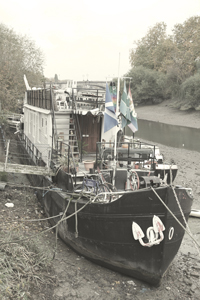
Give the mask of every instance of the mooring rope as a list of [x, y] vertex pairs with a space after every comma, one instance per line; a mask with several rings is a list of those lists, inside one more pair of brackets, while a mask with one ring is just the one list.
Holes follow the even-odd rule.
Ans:
[[172, 189], [177, 203], [182, 216], [187, 228], [188, 228], [188, 231], [192, 234], [188, 224], [186, 220], [182, 209], [176, 193], [174, 187], [175, 186], [171, 186]]
[[59, 224], [63, 221], [63, 219], [67, 212], [71, 201], [73, 198], [70, 198], [68, 201], [67, 207], [66, 208], [61, 218], [62, 219], [58, 221], [56, 225], [57, 225], [56, 228], [56, 238], [55, 236], [56, 240], [56, 243], [54, 251], [53, 258], [54, 259], [57, 249], [57, 245], [58, 233], [58, 228]]
[[[38, 233], [27, 237], [23, 239], [19, 239], [13, 240], [9, 242], [4, 242], [0, 243], [0, 246], [6, 244], [10, 244], [18, 242], [21, 242], [35, 237], [38, 236], [42, 235], [42, 234], [47, 232], [55, 228], [56, 228], [56, 227], [58, 223], [55, 224], [55, 225], [49, 228]], [[92, 199], [88, 199], [90, 200], [84, 204], [80, 209], [68, 216], [62, 219], [62, 221], [66, 220], [70, 218], [81, 211], [82, 210], [89, 204], [90, 204]], [[54, 218], [57, 216], [52, 217]]]
[[21, 219], [19, 220], [15, 219], [17, 220], [12, 220], [3, 222], [3, 224], [7, 224], [14, 223], [19, 222], [17, 223], [24, 222], [38, 222], [47, 221], [54, 218], [59, 217], [60, 217], [60, 214], [57, 215], [41, 219]]
[[[188, 230], [191, 236], [193, 236], [193, 235], [186, 220], [182, 209], [176, 193], [174, 187], [175, 186], [171, 186], [176, 200], [180, 211], [184, 221], [186, 225], [186, 227]], [[194, 244], [200, 256], [200, 252], [199, 249], [196, 244], [195, 242]]]
[[[197, 246], [200, 248], [200, 244], [198, 244], [198, 243], [193, 236], [187, 229], [187, 228], [182, 225], [182, 224], [177, 218], [174, 214], [165, 203], [157, 193], [153, 187], [151, 185], [151, 188], [152, 190], [161, 202], [170, 213], [178, 223], [184, 230], [184, 231], [188, 233], [188, 234]], [[200, 256], [199, 248], [198, 251], [198, 252]]]

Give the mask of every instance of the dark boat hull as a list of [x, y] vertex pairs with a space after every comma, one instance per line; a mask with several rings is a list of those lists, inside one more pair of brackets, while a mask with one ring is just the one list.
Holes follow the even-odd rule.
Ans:
[[[163, 276], [176, 254], [181, 244], [184, 234], [184, 230], [171, 215], [150, 188], [134, 192], [126, 193], [117, 200], [110, 203], [90, 203], [82, 210], [68, 219], [61, 222], [58, 228], [58, 233], [62, 240], [80, 254], [101, 265], [122, 273], [158, 286]], [[88, 199], [83, 198], [79, 200], [71, 200], [71, 196], [61, 192], [49, 191], [43, 198], [40, 194], [45, 210], [48, 216], [57, 216], [65, 210], [69, 201], [71, 201], [66, 216], [73, 214], [84, 206]], [[160, 244], [149, 247], [142, 246], [139, 241], [134, 239], [132, 229], [132, 223], [135, 222], [140, 226], [146, 237], [146, 229], [152, 226], [152, 220], [154, 215], [158, 216], [161, 220], [165, 227], [164, 235], [164, 239]], [[184, 225], [183, 219], [171, 187], [162, 187], [155, 190], [182, 224]], [[192, 199], [185, 188], [176, 188], [176, 192], [186, 219], [187, 220], [191, 211]], [[52, 225], [55, 225], [62, 217], [57, 217], [51, 220]]]

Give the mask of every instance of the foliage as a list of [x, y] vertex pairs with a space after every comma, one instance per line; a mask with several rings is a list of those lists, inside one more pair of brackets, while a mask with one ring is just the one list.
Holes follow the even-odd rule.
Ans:
[[6, 116], [8, 112], [7, 111], [3, 111], [3, 113], [1, 110], [0, 115], [0, 125], [3, 129], [5, 134], [5, 131], [6, 133], [9, 127], [8, 121]]
[[195, 108], [199, 110], [200, 108], [200, 74], [198, 73], [193, 76], [190, 77], [183, 82], [181, 86], [181, 106], [183, 110], [184, 106], [186, 108], [191, 108], [191, 107]]
[[[162, 88], [164, 98], [169, 96], [174, 97], [182, 95], [184, 101], [187, 99], [193, 107], [196, 107], [198, 100], [198, 93], [196, 88], [189, 88], [187, 79], [199, 72], [200, 58], [200, 16], [195, 16], [188, 19], [182, 24], [176, 24], [172, 30], [172, 35], [167, 35], [166, 31], [167, 27], [165, 23], [162, 22], [157, 24], [148, 30], [147, 34], [140, 40], [135, 42], [136, 47], [130, 51], [130, 61], [132, 68], [134, 68], [128, 73], [133, 73], [133, 69], [140, 73], [136, 76], [134, 76], [136, 79], [141, 77], [141, 69], [136, 68], [139, 66], [151, 70], [157, 71], [160, 75], [159, 79], [153, 81], [152, 83], [155, 89], [155, 97], [159, 96], [159, 88]], [[140, 80], [142, 92], [139, 92], [139, 86], [134, 93], [139, 95], [142, 99], [154, 98], [153, 91], [149, 86], [150, 82], [147, 69], [144, 73], [146, 73], [144, 81]], [[188, 82], [196, 82], [196, 76]], [[166, 76], [162, 78], [161, 74], [165, 74]]]
[[88, 145], [85, 141], [81, 140], [83, 141], [79, 140], [78, 141], [78, 147], [80, 154], [82, 151], [82, 155], [87, 154], [86, 147], [87, 149]]
[[174, 62], [179, 71], [179, 76], [182, 82], [183, 81], [190, 76], [194, 75], [196, 68], [196, 62], [200, 56], [200, 16], [194, 16], [185, 21], [183, 24], [177, 24], [174, 26], [173, 33], [174, 42], [176, 45], [176, 55], [174, 58]]
[[135, 42], [136, 48], [131, 50], [130, 55], [130, 62], [133, 68], [141, 65], [147, 68], [157, 70], [166, 73], [172, 68], [176, 71], [172, 73], [176, 73], [177, 79], [181, 82], [196, 72], [196, 62], [200, 55], [200, 16], [194, 16], [185, 21], [183, 24], [176, 24], [172, 30], [173, 34], [168, 36], [166, 33], [166, 24], [162, 22], [157, 24], [148, 30], [147, 34], [140, 40]]
[[42, 83], [43, 77], [43, 66], [44, 60], [43, 55], [40, 49], [36, 47], [35, 43], [27, 37], [18, 35], [11, 29], [0, 23], [0, 54], [1, 52], [0, 61], [0, 101], [3, 109], [15, 111], [17, 104], [17, 100], [23, 98], [25, 90], [25, 86], [23, 78], [24, 74], [25, 74], [31, 86], [37, 85]]
[[59, 157], [58, 157], [60, 165], [63, 170], [67, 172], [72, 169], [74, 169], [74, 168], [79, 166], [79, 162], [78, 158], [74, 157], [72, 159], [72, 157], [71, 153], [68, 160], [68, 153], [67, 155], [63, 155]]
[[157, 63], [159, 66], [158, 57], [159, 59], [158, 53], [157, 48], [161, 46], [163, 42], [166, 38], [166, 27], [167, 27], [165, 23], [161, 22], [162, 23], [157, 23], [154, 27], [150, 28], [147, 33], [142, 39], [134, 42], [136, 46], [136, 49], [132, 49], [130, 53], [130, 62], [132, 67], [142, 66], [146, 68], [153, 69], [157, 69]]
[[153, 103], [159, 102], [165, 99], [169, 96], [169, 91], [167, 90], [166, 83], [167, 79], [166, 75], [163, 74], [153, 70], [147, 69], [141, 66], [139, 67], [133, 68], [125, 75], [132, 78], [131, 85], [132, 95], [135, 103], [146, 103], [150, 101]]

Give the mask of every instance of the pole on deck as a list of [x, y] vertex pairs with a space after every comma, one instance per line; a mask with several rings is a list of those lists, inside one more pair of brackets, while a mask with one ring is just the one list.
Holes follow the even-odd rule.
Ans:
[[[118, 128], [116, 127], [115, 135], [114, 146], [114, 161], [113, 178], [113, 184], [115, 187], [115, 183], [116, 167], [116, 157], [117, 149], [116, 151], [117, 145], [117, 136]], [[119, 109], [119, 100], [120, 84], [120, 79], [119, 75], [120, 65], [120, 54], [119, 52], [119, 56], [118, 71], [118, 77], [117, 92], [117, 96], [116, 111], [116, 115], [118, 118], [119, 111], [118, 113]]]

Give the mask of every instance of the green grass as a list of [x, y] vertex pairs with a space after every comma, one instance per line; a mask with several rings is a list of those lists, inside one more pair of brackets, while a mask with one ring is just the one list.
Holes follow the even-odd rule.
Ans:
[[19, 242], [14, 242], [15, 240], [24, 238], [24, 233], [12, 233], [9, 231], [5, 233], [1, 232], [0, 250], [0, 300], [13, 299], [32, 299], [31, 294], [31, 290], [39, 290], [42, 284], [49, 284], [53, 281], [50, 276], [48, 276], [51, 265], [52, 255], [44, 245], [41, 240], [37, 239], [33, 239]]

